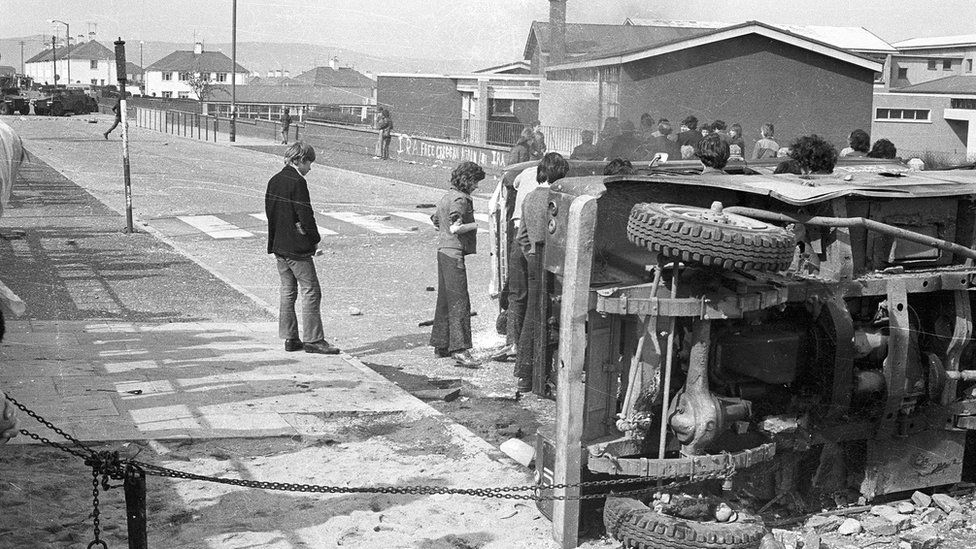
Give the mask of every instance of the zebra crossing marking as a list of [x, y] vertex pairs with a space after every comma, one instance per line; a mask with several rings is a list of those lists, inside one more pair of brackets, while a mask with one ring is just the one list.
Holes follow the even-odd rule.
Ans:
[[410, 234], [411, 231], [400, 229], [364, 215], [352, 212], [323, 212], [321, 213], [332, 218], [364, 228], [370, 231], [382, 234]]
[[[388, 214], [422, 223], [431, 226], [433, 225], [429, 214], [420, 212], [400, 211], [392, 211]], [[476, 220], [488, 222], [488, 217], [489, 216], [475, 213]], [[486, 229], [479, 227], [478, 230], [479, 233], [485, 233], [490, 232]]]
[[[335, 231], [325, 228], [320, 225], [317, 225], [318, 231], [321, 236], [332, 236], [340, 234]], [[267, 218], [265, 213], [255, 213], [253, 214], [249, 214], [250, 216], [263, 222], [267, 224]]]
[[248, 231], [244, 230], [213, 215], [198, 215], [196, 216], [177, 216], [177, 219], [199, 230], [215, 239], [249, 238], [256, 236]]

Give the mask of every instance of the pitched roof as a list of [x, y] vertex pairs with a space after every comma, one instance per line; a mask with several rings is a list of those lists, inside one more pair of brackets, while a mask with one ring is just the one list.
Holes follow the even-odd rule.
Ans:
[[[97, 60], [114, 59], [114, 50], [111, 50], [97, 41], [88, 41], [72, 45], [69, 47], [59, 47], [55, 50], [57, 59], [62, 60], [66, 58], [86, 60]], [[25, 63], [43, 62], [52, 60], [52, 49], [48, 48], [28, 59]]]
[[970, 34], [966, 35], [961, 35], [933, 37], [912, 38], [891, 44], [899, 50], [921, 49], [960, 46], [972, 46], [976, 45], [976, 34]]
[[375, 87], [375, 81], [350, 67], [340, 67], [336, 70], [328, 66], [320, 66], [309, 70], [297, 76], [296, 79], [308, 83], [319, 86], [342, 87], [358, 88]]
[[976, 75], [952, 75], [900, 88], [890, 90], [891, 92], [916, 93], [951, 94], [955, 93], [960, 94], [976, 94]]
[[[372, 89], [340, 88], [310, 85], [298, 86], [277, 86], [248, 85], [236, 87], [236, 103], [306, 104], [335, 105], [362, 105], [369, 104], [372, 97]], [[215, 86], [215, 93], [206, 101], [213, 102], [230, 102], [231, 96], [230, 85]]]
[[749, 21], [741, 24], [719, 29], [695, 29], [698, 34], [666, 41], [642, 45], [638, 47], [613, 51], [597, 51], [576, 59], [568, 60], [558, 65], [547, 68], [547, 72], [580, 68], [588, 68], [627, 63], [664, 54], [752, 34], [757, 34], [804, 49], [857, 65], [879, 73], [883, 68], [883, 63], [852, 53], [848, 50], [815, 40], [757, 21]]
[[[840, 48], [863, 53], [893, 53], [897, 51], [895, 46], [885, 41], [863, 27], [843, 26], [820, 26], [767, 23], [771, 26], [802, 36]], [[624, 24], [628, 25], [711, 29], [726, 28], [734, 25], [730, 23], [707, 21], [671, 20], [628, 18]]]
[[526, 73], [531, 71], [531, 65], [528, 61], [521, 60], [473, 71], [473, 73], [480, 74], [499, 74]]
[[[566, 23], [566, 52], [568, 58], [577, 57], [603, 51], [611, 51], [635, 48], [652, 44], [668, 42], [676, 39], [700, 35], [710, 31], [709, 29], [674, 27], [659, 27], [628, 25], [573, 23]], [[548, 53], [549, 49], [550, 26], [548, 22], [533, 21], [525, 46], [523, 58], [530, 59], [537, 43], [543, 52]]]
[[[178, 50], [153, 63], [144, 70], [153, 71], [221, 72], [227, 72], [231, 65], [231, 59], [221, 52], [211, 51], [204, 51], [198, 55], [188, 50]], [[237, 63], [234, 73], [250, 73], [247, 69]]]

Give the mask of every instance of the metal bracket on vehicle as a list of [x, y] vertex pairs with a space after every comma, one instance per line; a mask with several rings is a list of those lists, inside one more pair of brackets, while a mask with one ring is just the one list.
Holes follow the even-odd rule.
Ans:
[[728, 467], [729, 459], [737, 471], [764, 462], [770, 461], [776, 454], [776, 443], [770, 442], [743, 451], [730, 454], [719, 454], [660, 459], [640, 458], [622, 458], [610, 455], [590, 455], [587, 459], [587, 468], [592, 472], [622, 475], [648, 477], [656, 479], [666, 479], [690, 477], [709, 474], [713, 475], [723, 471]]
[[741, 318], [744, 313], [761, 310], [780, 305], [789, 301], [790, 293], [787, 287], [766, 289], [746, 294], [732, 294], [714, 297], [704, 296], [700, 297], [678, 298], [636, 297], [631, 288], [616, 288], [616, 296], [607, 296], [601, 291], [591, 294], [591, 308], [601, 314], [628, 315], [643, 315], [669, 317], [687, 317], [711, 320]]

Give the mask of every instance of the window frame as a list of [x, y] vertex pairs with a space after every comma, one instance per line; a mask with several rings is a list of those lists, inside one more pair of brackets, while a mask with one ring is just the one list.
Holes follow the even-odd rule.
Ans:
[[164, 98], [168, 99], [172, 98], [172, 91], [162, 91], [161, 93], [161, 97]]
[[[881, 122], [912, 123], [931, 123], [931, 109], [917, 109], [894, 107], [878, 107], [874, 109], [874, 121]], [[896, 112], [898, 116], [893, 116]], [[924, 113], [924, 117], [919, 116]]]
[[928, 59], [927, 65], [927, 69], [933, 71], [938, 70], [938, 60], [936, 59]]
[[96, 59], [91, 59], [90, 62], [90, 69], [93, 70], [97, 70], [98, 68], [98, 60]]
[[188, 82], [194, 78], [194, 73], [186, 71], [178, 71], [178, 78], [180, 82]]
[[942, 70], [952, 70], [952, 60], [950, 59], [944, 59], [942, 63]]
[[897, 74], [896, 78], [902, 80], [907, 80], [908, 78], [908, 68], [906, 67], [897, 67]]
[[162, 80], [165, 81], [172, 81], [172, 72], [168, 71], [164, 71], [166, 72], [162, 72]]
[[223, 72], [220, 72], [216, 73], [216, 82], [226, 82], [227, 80], [227, 74], [229, 73]]

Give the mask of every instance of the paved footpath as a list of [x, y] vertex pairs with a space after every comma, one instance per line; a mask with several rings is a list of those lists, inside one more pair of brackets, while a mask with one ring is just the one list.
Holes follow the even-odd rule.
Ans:
[[[380, 423], [379, 418], [395, 418], [396, 425], [417, 425], [408, 437], [383, 437], [383, 430], [361, 442], [321, 451], [331, 453], [329, 467], [314, 467], [307, 456], [295, 455], [291, 463], [245, 473], [249, 479], [328, 484], [433, 484], [467, 487], [529, 484], [532, 477], [489, 445], [348, 355], [330, 356], [283, 352], [274, 321], [267, 311], [150, 233], [122, 234], [123, 217], [34, 155], [15, 186], [10, 206], [0, 224], [0, 278], [29, 305], [22, 319], [11, 319], [0, 352], [0, 385], [23, 404], [82, 441], [151, 441], [158, 446], [189, 439], [269, 437], [314, 437], [334, 434], [337, 422]], [[403, 502], [399, 520], [408, 525], [398, 530], [356, 526], [357, 547], [414, 546], [419, 540], [456, 533], [490, 531], [481, 547], [550, 547], [549, 526], [532, 507], [495, 500], [414, 496]], [[295, 533], [311, 547], [328, 547], [351, 532], [345, 518], [341, 528], [326, 517], [315, 533]], [[234, 533], [234, 542], [206, 547], [265, 546], [266, 532]], [[22, 427], [57, 441], [58, 436], [22, 414]], [[51, 139], [45, 151], [30, 143], [31, 153], [57, 157], [58, 140]], [[178, 462], [165, 465], [211, 474], [210, 467]], [[214, 146], [181, 140], [173, 150]], [[408, 456], [433, 452], [425, 458], [404, 457], [404, 445], [411, 446]], [[14, 444], [31, 444], [25, 436], [16, 438]], [[172, 480], [176, 493], [183, 494], [179, 480]], [[105, 162], [105, 158], [90, 158], [94, 166]], [[497, 528], [497, 519], [505, 519], [504, 528]]]

